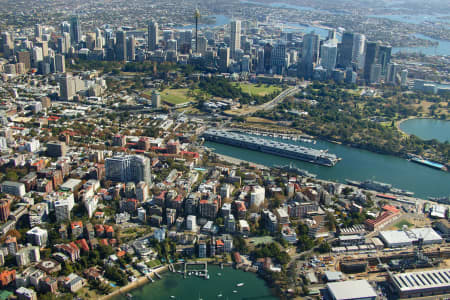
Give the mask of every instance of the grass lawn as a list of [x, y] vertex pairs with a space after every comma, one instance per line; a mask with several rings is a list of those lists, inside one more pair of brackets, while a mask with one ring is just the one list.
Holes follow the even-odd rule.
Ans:
[[156, 259], [157, 260], [153, 260], [146, 263], [148, 267], [152, 268], [155, 267], [156, 267], [162, 264], [160, 260]]
[[[161, 92], [160, 93], [161, 97], [161, 101], [174, 105], [183, 104], [189, 102], [193, 102], [196, 100], [192, 97], [189, 97], [188, 94], [189, 89], [187, 88], [183, 88], [179, 89], [166, 89]], [[144, 92], [144, 94], [150, 97], [151, 97], [152, 90], [149, 90]]]
[[274, 92], [281, 92], [282, 88], [278, 86], [265, 84], [261, 84], [241, 83], [236, 83], [235, 86], [239, 86], [242, 88], [243, 92], [245, 92], [251, 95], [255, 95], [264, 96], [270, 94]]
[[397, 228], [398, 229], [402, 229], [404, 225], [408, 225], [406, 226], [411, 227], [414, 225], [412, 224], [406, 220], [402, 220], [393, 225], [393, 227]]

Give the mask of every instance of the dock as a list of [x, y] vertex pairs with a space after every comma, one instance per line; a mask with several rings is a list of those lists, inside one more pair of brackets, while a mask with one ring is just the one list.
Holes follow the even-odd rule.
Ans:
[[201, 270], [194, 270], [198, 272], [199, 272], [201, 277], [207, 278], [208, 276], [207, 262], [206, 261], [204, 262], [185, 262], [184, 265], [184, 270], [183, 275], [185, 279], [187, 276], [188, 271], [187, 267], [190, 265], [199, 265], [205, 267]]

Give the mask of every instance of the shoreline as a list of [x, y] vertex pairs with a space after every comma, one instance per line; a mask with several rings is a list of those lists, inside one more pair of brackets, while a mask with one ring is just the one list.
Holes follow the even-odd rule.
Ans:
[[164, 266], [150, 273], [139, 278], [135, 281], [130, 283], [125, 286], [118, 289], [109, 294], [100, 297], [99, 300], [107, 300], [112, 298], [116, 296], [122, 295], [126, 293], [136, 289], [148, 283], [151, 283], [147, 276], [151, 276], [154, 272], [158, 272], [158, 273], [167, 271], [168, 267], [169, 266], [165, 265]]
[[400, 128], [400, 126], [403, 122], [415, 119], [428, 119], [440, 121], [445, 121], [450, 122], [450, 120], [445, 119], [443, 120], [437, 118], [429, 117], [415, 117], [411, 116], [413, 117], [407, 117], [409, 118], [402, 119], [396, 122], [395, 123], [396, 128], [402, 133], [408, 136], [412, 135], [410, 134], [409, 134], [404, 131]]

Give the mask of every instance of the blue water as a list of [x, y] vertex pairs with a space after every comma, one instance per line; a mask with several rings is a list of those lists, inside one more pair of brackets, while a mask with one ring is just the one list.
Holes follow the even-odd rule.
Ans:
[[[216, 22], [213, 24], [199, 24], [198, 28], [212, 28], [216, 27], [223, 26], [230, 23], [230, 18], [224, 15], [211, 15], [211, 17], [215, 17], [216, 18]], [[177, 29], [191, 29], [195, 28], [195, 25], [193, 24], [184, 26], [178, 27], [175, 28]]]
[[410, 53], [419, 53], [427, 55], [450, 55], [450, 41], [440, 40], [432, 38], [429, 37], [422, 34], [415, 34], [416, 37], [440, 43], [436, 46], [426, 47], [397, 47], [393, 48], [393, 53], [403, 52]]
[[[286, 22], [284, 25], [290, 27], [288, 28], [284, 28], [283, 31], [286, 32], [298, 32], [309, 33], [313, 31], [320, 36], [321, 39], [327, 39], [329, 30], [324, 28], [319, 27], [310, 25], [305, 25], [297, 23]], [[342, 37], [338, 32], [337, 35], [337, 39], [340, 41]]]
[[340, 182], [345, 182], [346, 179], [361, 181], [371, 179], [383, 182], [390, 183], [395, 187], [411, 191], [417, 196], [422, 198], [444, 196], [450, 195], [450, 173], [434, 169], [411, 162], [405, 159], [393, 156], [380, 154], [364, 150], [319, 140], [315, 144], [284, 140], [278, 140], [287, 143], [292, 143], [318, 149], [328, 149], [330, 153], [335, 154], [343, 160], [339, 162], [333, 167], [327, 167], [259, 152], [211, 142], [205, 142], [206, 146], [215, 149], [215, 152], [251, 162], [268, 166], [281, 165], [292, 163], [299, 168], [304, 169], [312, 173], [317, 174], [318, 178]]
[[368, 17], [377, 18], [382, 18], [405, 23], [414, 24], [420, 24], [424, 22], [449, 22], [448, 19], [446, 21], [445, 17], [446, 17], [450, 18], [450, 15], [443, 14], [441, 15], [398, 15], [394, 14], [392, 15], [368, 15]]
[[413, 134], [417, 136], [422, 139], [427, 140], [435, 139], [442, 142], [450, 141], [450, 121], [430, 119], [412, 119], [404, 121], [400, 125], [400, 129], [405, 132], [409, 134]]

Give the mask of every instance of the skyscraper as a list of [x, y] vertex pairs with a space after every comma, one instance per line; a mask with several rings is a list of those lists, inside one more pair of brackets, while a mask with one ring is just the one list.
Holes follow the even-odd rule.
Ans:
[[320, 53], [321, 59], [321, 65], [330, 72], [331, 71], [335, 68], [336, 64], [337, 54], [337, 45], [333, 40], [329, 40], [324, 43], [321, 47], [321, 55]]
[[230, 24], [231, 35], [230, 38], [231, 58], [235, 58], [235, 56], [236, 50], [242, 48], [240, 47], [241, 37], [241, 21], [237, 20], [233, 20]]
[[283, 74], [284, 71], [286, 67], [286, 45], [283, 41], [279, 41], [274, 47], [272, 51], [271, 61], [272, 67], [273, 69], [276, 74]]
[[41, 38], [43, 33], [42, 28], [43, 27], [39, 24], [35, 24], [34, 31], [34, 36], [37, 38]]
[[118, 30], [116, 33], [116, 46], [115, 44], [116, 59], [120, 61], [126, 61], [127, 59], [127, 49], [126, 36], [126, 32], [122, 30]]
[[366, 45], [366, 51], [364, 65], [364, 79], [368, 82], [370, 81], [371, 69], [371, 65], [376, 64], [378, 59], [379, 45], [377, 42], [367, 42]]
[[18, 61], [19, 63], [23, 63], [26, 69], [27, 70], [31, 68], [31, 55], [29, 51], [22, 50], [18, 52]]
[[302, 60], [307, 63], [315, 64], [318, 63], [319, 56], [319, 52], [320, 40], [319, 35], [318, 35], [313, 32], [310, 33], [305, 35], [304, 35], [303, 39], [302, 56]]
[[154, 21], [151, 21], [148, 25], [148, 49], [151, 51], [153, 51], [157, 49], [157, 47], [159, 39], [159, 32], [158, 23]]
[[366, 41], [365, 35], [356, 33], [354, 34], [353, 55], [353, 63], [355, 63], [358, 69], [363, 69], [364, 59], [364, 53]]
[[271, 60], [273, 46], [269, 43], [266, 43], [264, 46], [264, 69], [266, 73], [269, 73], [272, 68], [272, 64], [271, 66], [272, 61]]
[[75, 83], [71, 74], [67, 73], [65, 74], [59, 78], [60, 92], [60, 97], [62, 100], [69, 101], [73, 100], [73, 96], [74, 97], [76, 92]]
[[97, 27], [95, 31], [96, 39], [96, 48], [98, 49], [102, 49], [103, 47], [103, 40], [102, 31], [98, 28]]
[[55, 57], [55, 71], [59, 73], [65, 73], [65, 56], [60, 54], [56, 54]]
[[7, 57], [13, 54], [14, 46], [14, 44], [13, 40], [11, 36], [8, 32], [3, 32], [2, 35], [2, 51], [5, 55]]
[[338, 66], [342, 68], [346, 68], [352, 65], [353, 56], [354, 34], [350, 32], [344, 32], [342, 37], [342, 41], [340, 47], [339, 55]]
[[145, 182], [150, 185], [151, 181], [150, 161], [147, 157], [140, 155], [126, 155], [124, 156], [118, 156], [106, 159], [105, 163], [106, 177], [110, 180], [122, 182], [128, 182], [132, 181], [136, 183], [141, 181]]
[[390, 62], [391, 58], [391, 54], [392, 48], [390, 45], [380, 45], [379, 49], [378, 58], [378, 62], [381, 66], [381, 75], [386, 75], [387, 73], [387, 67]]
[[82, 36], [81, 30], [81, 26], [79, 22], [79, 20], [77, 16], [73, 16], [71, 19], [70, 28], [71, 26], [71, 41], [72, 39], [73, 43], [78, 44], [81, 40], [81, 34]]
[[134, 35], [131, 35], [127, 40], [127, 57], [129, 61], [134, 61], [135, 59], [136, 53], [135, 49], [136, 45], [136, 41]]
[[219, 48], [219, 54], [218, 52], [219, 60], [219, 71], [222, 72], [227, 72], [230, 62], [230, 48], [226, 47], [221, 47], [223, 48]]

